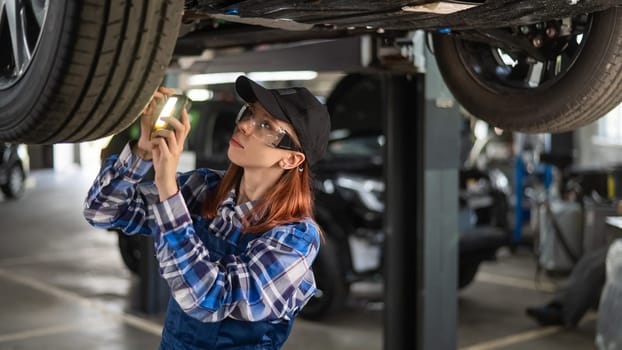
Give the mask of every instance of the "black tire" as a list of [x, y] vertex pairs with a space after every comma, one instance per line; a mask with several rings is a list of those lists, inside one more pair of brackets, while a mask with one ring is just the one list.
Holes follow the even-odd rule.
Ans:
[[470, 263], [460, 264], [458, 271], [458, 289], [462, 289], [466, 287], [471, 284], [475, 277], [478, 271], [480, 263], [478, 262], [475, 263], [471, 262]]
[[[493, 68], [487, 68], [486, 62], [491, 62], [494, 55], [493, 46], [462, 40], [454, 36], [436, 34], [433, 39], [435, 56], [440, 70], [447, 85], [461, 105], [476, 117], [484, 120], [497, 127], [508, 130], [524, 132], [559, 132], [570, 131], [595, 121], [622, 101], [622, 8], [612, 8], [583, 18], [591, 19], [591, 24], [585, 26], [587, 33], [584, 37], [584, 43], [574, 44], [576, 55], [562, 68], [562, 73], [551, 78], [549, 82], [532, 89], [528, 87], [506, 86], [494, 84]], [[481, 59], [481, 64], [470, 70], [467, 62], [474, 57]], [[473, 52], [476, 47], [481, 47], [478, 54]], [[480, 72], [489, 71], [488, 77]]]
[[321, 246], [316, 259], [313, 264], [313, 269], [318, 290], [315, 296], [314, 295], [300, 312], [300, 317], [309, 320], [318, 320], [336, 312], [343, 306], [348, 294], [348, 287], [338, 257], [338, 247], [331, 238], [327, 238], [324, 244]]
[[125, 234], [121, 232], [117, 232], [118, 236], [118, 243], [120, 254], [125, 265], [133, 274], [138, 275], [140, 274], [140, 263], [143, 253], [142, 254], [140, 239], [145, 239], [145, 237], [138, 235], [134, 235], [130, 236]]
[[[15, 73], [11, 67], [16, 62], [4, 53], [12, 51], [8, 34], [6, 15], [0, 22], [0, 50], [4, 55], [0, 67], [0, 140], [24, 143], [76, 142], [97, 139], [117, 132], [127, 127], [139, 114], [162, 81], [168, 67], [179, 32], [184, 1], [178, 0], [141, 0], [137, 1], [105, 0], [54, 0], [47, 3], [47, 13], [40, 31], [35, 22], [28, 24], [38, 44], [30, 48], [35, 54], [23, 73]], [[28, 12], [35, 2], [26, 0], [24, 9]], [[46, 7], [37, 5], [40, 10]]]
[[23, 170], [19, 163], [15, 163], [10, 168], [7, 173], [7, 183], [6, 183], [0, 187], [5, 196], [10, 199], [15, 199], [19, 198], [23, 195], [24, 191], [25, 181], [25, 175]]

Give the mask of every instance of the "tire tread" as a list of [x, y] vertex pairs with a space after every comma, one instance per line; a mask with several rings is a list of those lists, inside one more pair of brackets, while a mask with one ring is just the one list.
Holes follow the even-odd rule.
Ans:
[[93, 1], [69, 1], [68, 17], [63, 24], [63, 32], [56, 63], [48, 79], [48, 86], [23, 123], [7, 132], [0, 131], [0, 137], [13, 141], [44, 144], [93, 140], [116, 133], [131, 124], [137, 117], [150, 97], [162, 81], [171, 58], [179, 30], [184, 2], [179, 0]]

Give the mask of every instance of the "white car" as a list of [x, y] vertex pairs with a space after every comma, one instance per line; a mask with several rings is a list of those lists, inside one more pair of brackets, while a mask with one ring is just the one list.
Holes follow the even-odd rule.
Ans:
[[419, 29], [430, 33], [434, 53], [445, 81], [460, 104], [477, 117], [503, 129], [527, 132], [558, 132], [571, 130], [592, 122], [620, 103], [622, 96], [622, 12], [620, 0], [556, 0], [390, 1], [316, 1], [140, 0], [129, 2], [109, 0], [90, 1], [76, 0], [9, 0], [0, 2], [0, 141], [30, 143], [76, 142], [100, 138], [124, 129], [136, 118], [163, 79], [177, 46], [193, 46], [199, 50], [238, 47], [249, 49], [262, 44], [369, 34], [383, 39], [384, 43], [398, 42], [407, 32]]

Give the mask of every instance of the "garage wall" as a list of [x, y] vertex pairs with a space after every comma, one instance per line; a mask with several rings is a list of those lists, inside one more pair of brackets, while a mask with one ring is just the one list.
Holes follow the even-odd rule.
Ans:
[[575, 137], [576, 151], [578, 155], [577, 165], [584, 167], [601, 167], [622, 164], [622, 140], [608, 140], [599, 136], [599, 131], [598, 122], [592, 124], [580, 129], [575, 132]]

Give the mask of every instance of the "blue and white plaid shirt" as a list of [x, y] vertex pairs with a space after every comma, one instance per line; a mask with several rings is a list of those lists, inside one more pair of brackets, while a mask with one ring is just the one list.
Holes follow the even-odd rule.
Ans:
[[[276, 227], [252, 240], [241, 255], [226, 255], [216, 261], [210, 261], [210, 252], [196, 234], [192, 218], [200, 214], [202, 202], [207, 192], [219, 183], [223, 173], [202, 169], [176, 175], [180, 191], [169, 199], [159, 203], [158, 191], [153, 182], [139, 182], [150, 169], [152, 164], [132, 154], [128, 144], [120, 155], [110, 157], [105, 163], [90, 189], [85, 201], [84, 216], [91, 225], [100, 228], [118, 228], [129, 234], [148, 234], [154, 237], [161, 273], [170, 286], [173, 296], [182, 309], [191, 316], [205, 322], [216, 322], [228, 317], [249, 321], [291, 319], [306, 303], [316, 291], [311, 265], [319, 249], [319, 230], [315, 222], [311, 219]], [[235, 191], [220, 206], [217, 217], [211, 222], [209, 228], [212, 233], [222, 239], [229, 239], [240, 234], [240, 218], [252, 208], [252, 202], [235, 205]]]

